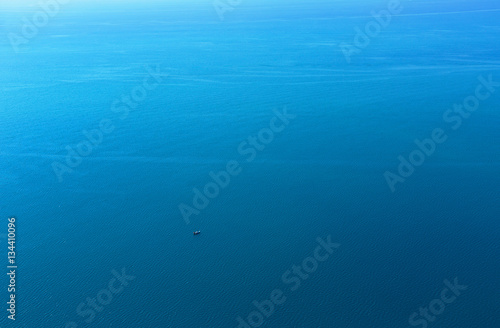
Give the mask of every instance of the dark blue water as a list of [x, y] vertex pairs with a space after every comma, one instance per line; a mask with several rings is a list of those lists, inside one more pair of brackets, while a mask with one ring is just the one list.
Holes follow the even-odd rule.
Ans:
[[[274, 289], [282, 290], [286, 299], [260, 326], [313, 328], [348, 327], [410, 327], [409, 316], [440, 296], [445, 279], [469, 286], [432, 321], [427, 319], [429, 327], [496, 328], [500, 326], [498, 305], [500, 184], [500, 86], [480, 89], [489, 96], [472, 112], [450, 114], [448, 123], [442, 116], [476, 92], [480, 77], [500, 81], [500, 6], [495, 1], [404, 2], [402, 11], [347, 62], [339, 45], [353, 42], [356, 26], [362, 28], [373, 19], [369, 13], [387, 8], [385, 1], [293, 1], [283, 2], [246, 1], [225, 13], [222, 22], [210, 1], [181, 4], [84, 4], [75, 1], [66, 5], [16, 53], [6, 37], [2, 38], [0, 57], [0, 212], [7, 232], [7, 216], [17, 217], [18, 292], [17, 321], [7, 320], [5, 308], [0, 319], [0, 327], [238, 327], [237, 316], [245, 318], [256, 308], [251, 302], [267, 300]], [[212, 179], [208, 173], [223, 171], [230, 160], [237, 160], [242, 171], [186, 225], [178, 206], [182, 203], [192, 207], [193, 187], [202, 190]], [[388, 171], [398, 175], [399, 155], [406, 159], [417, 147], [413, 140], [431, 139], [434, 129], [442, 129], [447, 137], [404, 182], [396, 183], [393, 193], [383, 174]], [[318, 238], [328, 238], [341, 245], [293, 292], [281, 275], [313, 254]], [[271, 119], [285, 108], [295, 116], [251, 162], [237, 150], [240, 144], [269, 126]], [[122, 268], [134, 278], [107, 304], [93, 310], [85, 303], [99, 294]], [[32, 17], [39, 7], [3, 5], [2, 34], [21, 33], [22, 17]], [[111, 107], [147, 81], [158, 82], [146, 71], [160, 69], [159, 81], [126, 117]], [[104, 120], [112, 127], [73, 168], [67, 165], [67, 146], [74, 150]], [[2, 279], [2, 299], [7, 302], [6, 279]], [[66, 168], [59, 181], [53, 167]], [[6, 256], [6, 235], [0, 235]], [[459, 116], [462, 124], [453, 130]]]

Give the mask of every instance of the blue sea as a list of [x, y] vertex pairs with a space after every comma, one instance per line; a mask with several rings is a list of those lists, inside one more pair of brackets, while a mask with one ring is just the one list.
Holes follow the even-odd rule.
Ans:
[[[499, 288], [500, 284], [500, 4], [496, 1], [381, 1], [259, 0], [231, 1], [62, 1], [45, 17], [36, 1], [1, 2], [0, 79], [0, 240], [5, 273], [7, 269], [7, 218], [16, 218], [16, 321], [8, 319], [8, 277], [1, 278], [1, 327], [44, 328], [106, 327], [239, 328], [410, 328], [500, 328]], [[339, 244], [324, 261], [313, 260], [320, 241]], [[276, 289], [286, 300], [260, 313], [253, 301], [264, 305]], [[372, 15], [390, 8], [395, 12], [380, 23]], [[293, 266], [307, 267], [310, 273], [293, 273]], [[238, 174], [224, 175], [230, 165], [237, 165]], [[462, 289], [454, 292], [448, 285], [458, 282]], [[285, 279], [284, 275], [300, 281], [300, 286]], [[230, 178], [215, 184], [213, 176]], [[192, 212], [185, 218], [179, 206]], [[26, 27], [35, 19], [39, 27]]]

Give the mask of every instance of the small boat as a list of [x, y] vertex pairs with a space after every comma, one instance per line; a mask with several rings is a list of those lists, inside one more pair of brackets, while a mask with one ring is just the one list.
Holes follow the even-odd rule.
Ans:
[[200, 231], [194, 231], [193, 235], [194, 233], [194, 235], [198, 235], [202, 232]]

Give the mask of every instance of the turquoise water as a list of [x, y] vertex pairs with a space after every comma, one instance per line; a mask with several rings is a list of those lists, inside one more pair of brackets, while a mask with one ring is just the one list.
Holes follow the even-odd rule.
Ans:
[[[238, 327], [237, 316], [245, 318], [256, 308], [251, 302], [267, 300], [274, 289], [281, 289], [287, 299], [264, 322], [261, 327], [409, 327], [409, 317], [441, 294], [445, 279], [469, 286], [428, 327], [499, 327], [498, 295], [500, 148], [500, 89], [493, 93], [455, 131], [442, 114], [475, 93], [479, 75], [500, 82], [500, 8], [496, 2], [442, 1], [433, 4], [414, 0], [404, 4], [404, 10], [348, 63], [339, 46], [343, 42], [352, 44], [356, 26], [362, 28], [371, 21], [370, 12], [387, 8], [386, 1], [312, 2], [298, 0], [265, 5], [257, 1], [242, 2], [220, 20], [210, 1], [182, 5], [142, 4], [95, 4], [69, 3], [16, 54], [6, 38], [1, 40], [0, 163], [1, 216], [18, 218], [17, 320], [13, 323], [2, 314], [0, 327]], [[417, 148], [413, 140], [430, 138], [434, 129], [441, 128], [449, 138], [392, 192], [383, 174], [387, 171], [397, 173], [400, 155], [406, 158]], [[237, 160], [242, 171], [186, 225], [178, 207], [182, 203], [192, 206], [193, 188], [203, 189], [212, 179], [208, 173], [224, 170], [230, 160]], [[329, 237], [340, 246], [293, 292], [281, 275], [313, 254], [319, 238]], [[251, 161], [237, 150], [240, 144], [269, 126], [271, 119], [285, 108], [296, 117]], [[67, 145], [75, 149], [103, 120], [115, 127], [59, 181], [53, 169], [54, 162], [66, 165]], [[78, 315], [77, 307], [107, 288], [113, 272], [124, 269], [135, 278], [89, 321], [90, 314]], [[147, 69], [160, 69], [159, 82], [126, 117], [112, 108], [114, 101], [128, 95], [148, 77]], [[4, 33], [20, 33], [23, 17], [31, 17], [37, 7], [14, 8], [4, 5], [7, 14], [1, 20]], [[194, 229], [203, 233], [193, 238]]]

